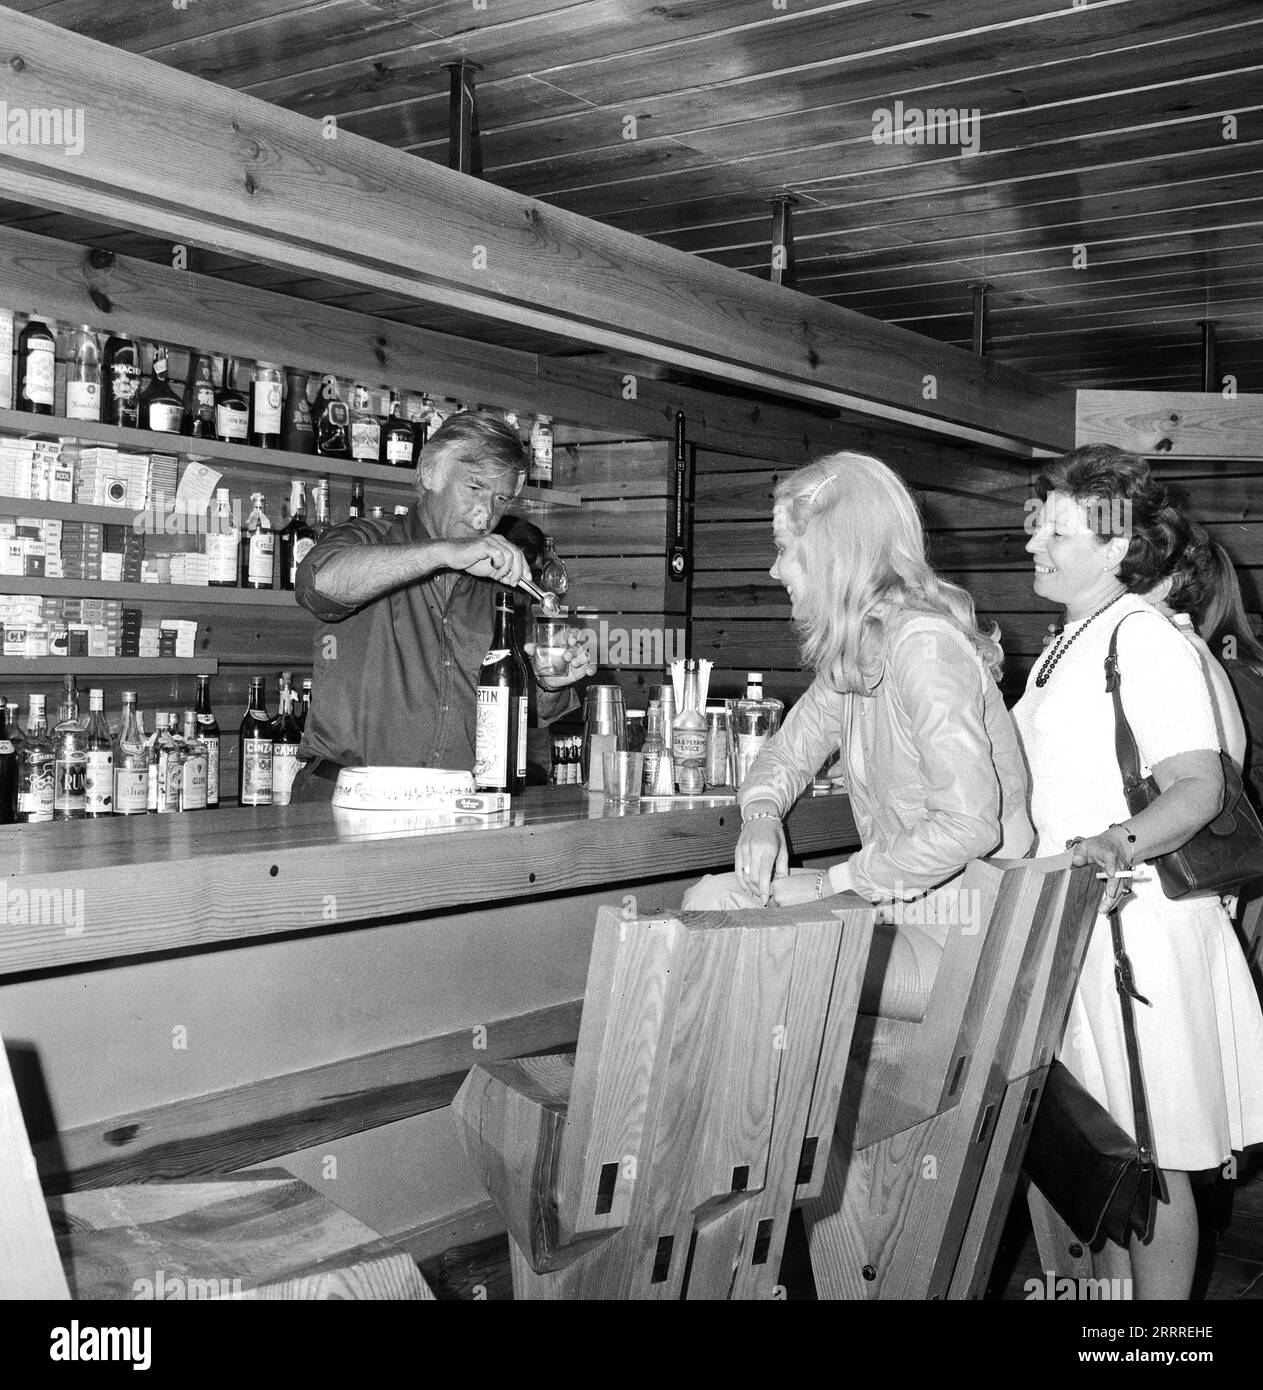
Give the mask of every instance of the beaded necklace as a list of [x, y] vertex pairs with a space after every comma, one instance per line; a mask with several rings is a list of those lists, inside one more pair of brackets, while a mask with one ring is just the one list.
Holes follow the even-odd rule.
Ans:
[[1047, 659], [1035, 677], [1035, 685], [1041, 689], [1046, 685], [1056, 665], [1086, 628], [1098, 617], [1126, 594], [1124, 590], [1089, 616], [1068, 640], [1063, 630]]

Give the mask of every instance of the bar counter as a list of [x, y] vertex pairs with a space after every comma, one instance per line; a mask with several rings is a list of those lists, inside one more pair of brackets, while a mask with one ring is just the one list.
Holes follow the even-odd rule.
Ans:
[[[421, 1258], [498, 1228], [458, 1146], [447, 1106], [473, 1062], [574, 1047], [596, 914], [602, 904], [643, 915], [678, 905], [685, 887], [703, 873], [730, 869], [740, 818], [735, 804], [643, 804], [627, 813], [578, 788], [533, 789], [502, 819], [439, 827], [416, 815], [338, 811], [323, 803], [0, 829], [4, 929], [0, 933], [0, 1022], [45, 1186], [51, 1191], [282, 1165]], [[786, 821], [795, 856], [836, 858], [859, 843], [845, 795], [804, 795]]]

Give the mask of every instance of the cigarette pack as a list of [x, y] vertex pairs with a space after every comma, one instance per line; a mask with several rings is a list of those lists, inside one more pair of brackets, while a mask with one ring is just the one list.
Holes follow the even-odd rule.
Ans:
[[496, 815], [510, 810], [512, 799], [510, 793], [496, 792], [475, 792], [456, 795], [453, 802], [453, 811], [457, 813], [484, 816]]

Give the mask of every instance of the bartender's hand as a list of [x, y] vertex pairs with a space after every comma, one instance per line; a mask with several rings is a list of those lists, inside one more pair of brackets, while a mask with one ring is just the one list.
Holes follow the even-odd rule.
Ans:
[[[564, 654], [567, 665], [565, 672], [554, 672], [545, 679], [535, 673], [535, 680], [541, 690], [549, 692], [559, 691], [597, 672], [597, 663], [593, 654], [593, 634], [587, 628], [566, 628], [566, 646]], [[534, 656], [535, 644], [527, 641], [522, 648], [529, 661]]]
[[447, 567], [499, 582], [511, 588], [515, 588], [521, 579], [530, 576], [530, 568], [523, 551], [499, 534], [489, 533], [467, 540], [451, 540], [443, 542], [447, 549]]
[[734, 865], [740, 889], [758, 898], [765, 907], [768, 903], [773, 878], [788, 875], [788, 852], [783, 826], [779, 819], [761, 817], [744, 824], [739, 837], [734, 858]]

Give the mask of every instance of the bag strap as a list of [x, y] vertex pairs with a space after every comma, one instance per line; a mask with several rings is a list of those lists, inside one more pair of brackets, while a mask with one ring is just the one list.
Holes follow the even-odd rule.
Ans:
[[1119, 627], [1131, 616], [1137, 616], [1134, 612], [1125, 615], [1114, 628], [1105, 660], [1106, 691], [1111, 694], [1115, 720], [1115, 753], [1122, 777], [1125, 794], [1143, 781], [1140, 769], [1140, 759], [1137, 745], [1123, 706], [1120, 693], [1121, 675], [1118, 668], [1117, 643]]
[[1139, 1158], [1142, 1164], [1155, 1165], [1150, 1124], [1136, 1033], [1133, 998], [1149, 1006], [1150, 1001], [1137, 992], [1130, 961], [1126, 953], [1122, 934], [1119, 909], [1110, 912], [1111, 933], [1115, 960], [1115, 981], [1120, 1000], [1130, 1080], [1135, 1134]]

